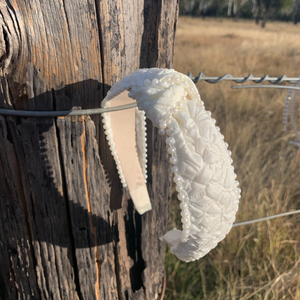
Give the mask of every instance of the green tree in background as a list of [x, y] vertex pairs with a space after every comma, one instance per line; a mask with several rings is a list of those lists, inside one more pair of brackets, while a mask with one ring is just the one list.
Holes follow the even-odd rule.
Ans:
[[231, 17], [236, 19], [240, 18], [255, 19], [255, 22], [265, 28], [266, 23], [269, 19], [287, 21], [294, 21], [294, 24], [297, 24], [299, 7], [300, 0], [225, 0], [180, 0], [180, 14], [184, 15], [220, 17]]
[[294, 21], [293, 19], [295, 26], [297, 24], [298, 20], [298, 16], [299, 4], [299, 0], [296, 0], [294, 14]]

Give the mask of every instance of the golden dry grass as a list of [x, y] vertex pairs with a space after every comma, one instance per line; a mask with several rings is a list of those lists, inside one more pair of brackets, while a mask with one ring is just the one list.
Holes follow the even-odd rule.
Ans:
[[[232, 152], [232, 156], [242, 191], [237, 221], [254, 219], [300, 208], [300, 148], [288, 143], [296, 137], [290, 128], [284, 133], [282, 122], [282, 114], [287, 92], [280, 90], [231, 90], [232, 82], [224, 82], [213, 85], [203, 82], [196, 84], [207, 109], [211, 111]], [[167, 251], [166, 257], [167, 287], [165, 299], [191, 299], [300, 299], [300, 214], [232, 229], [229, 235], [212, 251], [198, 262], [186, 263], [180, 262]], [[285, 74], [289, 76], [300, 76], [300, 44], [299, 27], [284, 23], [268, 23], [265, 31], [251, 22], [238, 22], [204, 19], [180, 18], [177, 30], [174, 65], [174, 69], [186, 74], [190, 70], [195, 76], [200, 71], [209, 76], [219, 76], [229, 73], [238, 76], [245, 76], [251, 73], [258, 76], [266, 74], [274, 76]], [[169, 224], [172, 229], [178, 223], [178, 200], [173, 200]]]

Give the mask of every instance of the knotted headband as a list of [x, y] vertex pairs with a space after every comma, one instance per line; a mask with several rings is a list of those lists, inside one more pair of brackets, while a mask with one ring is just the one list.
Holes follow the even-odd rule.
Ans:
[[[155, 68], [138, 70], [116, 83], [111, 89], [102, 103], [102, 107], [110, 107], [110, 100], [127, 90], [129, 97], [136, 100], [139, 111], [137, 115], [137, 124], [142, 124], [137, 144], [140, 166], [140, 172], [146, 180], [145, 164], [146, 160], [146, 146], [141, 146], [141, 141], [145, 141], [145, 134], [141, 137], [144, 130], [144, 112], [154, 125], [159, 128], [159, 134], [167, 136], [168, 151], [171, 156], [169, 160], [173, 166], [172, 170], [180, 204], [183, 227], [182, 231], [175, 229], [168, 232], [160, 239], [171, 246], [171, 253], [186, 262], [196, 260], [204, 256], [220, 242], [230, 230], [234, 221], [240, 197], [240, 191], [230, 156], [231, 152], [227, 150], [227, 145], [219, 128], [215, 126], [215, 120], [211, 118], [211, 113], [205, 110], [204, 105], [194, 84], [188, 77], [173, 70]], [[127, 186], [128, 171], [123, 173], [122, 162], [118, 155], [118, 148], [115, 144], [111, 124], [111, 116], [107, 113], [103, 113], [103, 121], [108, 140], [124, 187]], [[139, 184], [133, 183], [128, 184], [129, 191], [138, 210], [142, 213], [152, 208], [145, 196], [145, 188], [139, 179]], [[141, 195], [142, 200], [139, 204], [139, 195]]]

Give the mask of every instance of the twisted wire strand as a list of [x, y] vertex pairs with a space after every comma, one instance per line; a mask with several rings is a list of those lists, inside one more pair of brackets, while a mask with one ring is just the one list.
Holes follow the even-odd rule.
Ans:
[[28, 111], [20, 110], [4, 109], [0, 109], [0, 115], [8, 115], [26, 117], [56, 117], [69, 116], [88, 115], [99, 114], [107, 112], [118, 111], [132, 108], [137, 106], [136, 102], [131, 104], [130, 104], [118, 106], [106, 108], [86, 109], [74, 110], [52, 111]]
[[265, 217], [257, 219], [245, 221], [244, 222], [236, 223], [233, 224], [233, 227], [237, 227], [247, 225], [256, 223], [273, 219], [280, 217], [287, 216], [291, 215], [298, 214], [300, 213], [300, 210], [294, 210], [296, 211], [287, 212], [270, 216]]
[[292, 84], [296, 84], [300, 82], [300, 78], [298, 77], [288, 77], [285, 75], [280, 76], [282, 77], [269, 77], [267, 74], [261, 77], [256, 77], [251, 74], [245, 77], [235, 77], [230, 74], [226, 74], [222, 76], [218, 77], [213, 77], [205, 76], [204, 73], [200, 72], [199, 75], [194, 77], [191, 72], [188, 72], [188, 76], [192, 79], [194, 83], [198, 83], [199, 81], [203, 80], [206, 82], [214, 84], [214, 83], [218, 83], [222, 81], [233, 81], [237, 83], [244, 83], [248, 81], [252, 81], [255, 83], [261, 83], [265, 81], [267, 81], [272, 84], [279, 84], [283, 82], [287, 82]]
[[281, 89], [296, 90], [300, 90], [300, 87], [290, 86], [281, 86], [265, 85], [245, 85], [243, 86], [232, 86], [232, 89], [239, 89], [256, 88], [266, 88]]

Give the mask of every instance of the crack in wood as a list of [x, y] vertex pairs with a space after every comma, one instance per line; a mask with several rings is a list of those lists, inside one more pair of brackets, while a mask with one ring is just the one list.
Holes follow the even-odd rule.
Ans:
[[[104, 58], [104, 54], [103, 39], [102, 28], [100, 16], [100, 1], [94, 1], [96, 2], [95, 5], [97, 18], [97, 22], [99, 35], [100, 53], [101, 57], [101, 63], [102, 81], [104, 87], [105, 79], [105, 73], [104, 69], [105, 67]], [[107, 89], [103, 88], [103, 99], [105, 98], [106, 94], [108, 91]]]
[[[113, 224], [114, 240], [113, 247], [115, 263], [115, 272], [117, 288], [118, 295], [118, 299], [121, 300], [122, 298], [121, 286], [120, 273], [120, 268], [118, 252], [118, 244], [119, 236], [118, 227], [116, 223], [114, 221]], [[113, 219], [117, 219], [117, 214], [115, 211]]]
[[[59, 128], [57, 124], [57, 119], [55, 122], [55, 128], [57, 137], [59, 152], [58, 150], [59, 156], [59, 160], [61, 172], [62, 182], [63, 195], [65, 200], [66, 208], [66, 213], [68, 226], [69, 236], [70, 234], [71, 250], [71, 254], [74, 265], [73, 264], [74, 272], [74, 280], [78, 297], [81, 300], [83, 299], [80, 286], [78, 267], [78, 261], [77, 263], [75, 244], [74, 236], [72, 228], [71, 216], [69, 204], [69, 199], [68, 195], [67, 190], [66, 176], [63, 164], [61, 141], [61, 140], [59, 132]], [[55, 97], [53, 94], [54, 104], [56, 104]]]
[[83, 172], [84, 183], [86, 195], [90, 224], [91, 232], [93, 233], [94, 237], [95, 256], [95, 260], [97, 272], [97, 281], [95, 285], [95, 292], [97, 299], [98, 300], [100, 300], [100, 296], [99, 291], [100, 287], [101, 269], [101, 264], [98, 263], [99, 259], [98, 249], [97, 242], [97, 233], [96, 228], [93, 224], [92, 219], [93, 216], [91, 208], [90, 192], [89, 192], [87, 176], [87, 170], [89, 166], [87, 163], [86, 140], [86, 136], [85, 132], [86, 128], [85, 124], [85, 120], [84, 116], [78, 117], [78, 121], [83, 123], [83, 132], [81, 136], [81, 148], [83, 155]]

